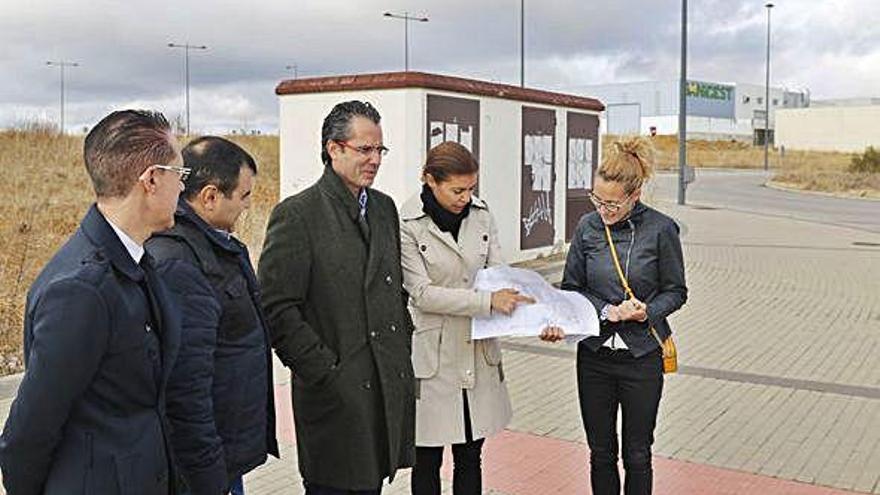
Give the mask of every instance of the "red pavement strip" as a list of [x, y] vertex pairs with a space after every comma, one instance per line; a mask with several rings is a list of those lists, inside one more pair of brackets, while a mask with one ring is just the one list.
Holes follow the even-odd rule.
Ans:
[[[484, 489], [496, 490], [509, 495], [581, 495], [589, 493], [588, 451], [584, 443], [566, 441], [520, 432], [506, 430], [487, 440], [483, 456], [484, 474]], [[856, 493], [759, 475], [655, 456], [654, 461], [654, 492], [659, 495], [839, 495]], [[295, 438], [289, 384], [275, 386], [277, 432], [279, 441], [286, 444], [295, 444]], [[451, 479], [452, 463], [450, 452], [446, 449], [442, 474], [444, 478]]]

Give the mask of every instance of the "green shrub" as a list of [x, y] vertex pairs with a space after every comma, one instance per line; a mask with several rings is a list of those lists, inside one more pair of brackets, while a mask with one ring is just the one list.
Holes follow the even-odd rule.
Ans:
[[854, 155], [848, 170], [855, 173], [880, 173], [880, 150], [875, 149], [873, 146], [869, 146], [863, 153]]

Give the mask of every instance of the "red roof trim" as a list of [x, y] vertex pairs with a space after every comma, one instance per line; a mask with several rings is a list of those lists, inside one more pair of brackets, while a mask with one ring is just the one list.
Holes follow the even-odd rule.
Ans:
[[386, 89], [417, 88], [434, 89], [475, 95], [492, 97], [594, 111], [602, 111], [606, 108], [599, 100], [580, 96], [463, 78], [418, 72], [394, 72], [384, 73], [320, 77], [281, 81], [275, 89], [276, 95], [302, 94], [347, 91]]

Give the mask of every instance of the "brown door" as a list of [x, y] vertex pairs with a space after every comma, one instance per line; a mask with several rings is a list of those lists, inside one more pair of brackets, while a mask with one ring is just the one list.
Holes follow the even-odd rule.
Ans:
[[479, 120], [480, 108], [479, 101], [438, 95], [427, 94], [427, 150], [445, 141], [452, 141], [460, 143], [469, 149], [479, 162]]
[[553, 221], [554, 213], [555, 151], [555, 114], [554, 110], [522, 107], [522, 137], [521, 141], [522, 157], [521, 192], [521, 229], [520, 244], [521, 250], [548, 246], [552, 245], [555, 231]]
[[571, 112], [567, 112], [567, 146], [566, 185], [566, 229], [565, 240], [570, 241], [580, 218], [586, 213], [595, 210], [588, 198], [588, 193], [592, 188], [592, 180], [597, 166], [598, 148], [598, 133], [599, 121], [597, 116], [593, 115]]
[[[479, 127], [480, 109], [479, 100], [475, 100], [430, 94], [427, 94], [427, 144], [426, 151], [445, 141], [454, 141], [468, 148], [479, 164], [480, 157], [479, 152]], [[478, 186], [474, 193], [479, 194]]]

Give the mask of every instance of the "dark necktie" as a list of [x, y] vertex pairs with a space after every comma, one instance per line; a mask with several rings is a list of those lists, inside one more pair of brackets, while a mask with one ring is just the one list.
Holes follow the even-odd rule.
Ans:
[[367, 195], [366, 190], [362, 189], [358, 198], [359, 207], [358, 222], [358, 226], [366, 243], [369, 244], [370, 238], [370, 229], [366, 217]]

